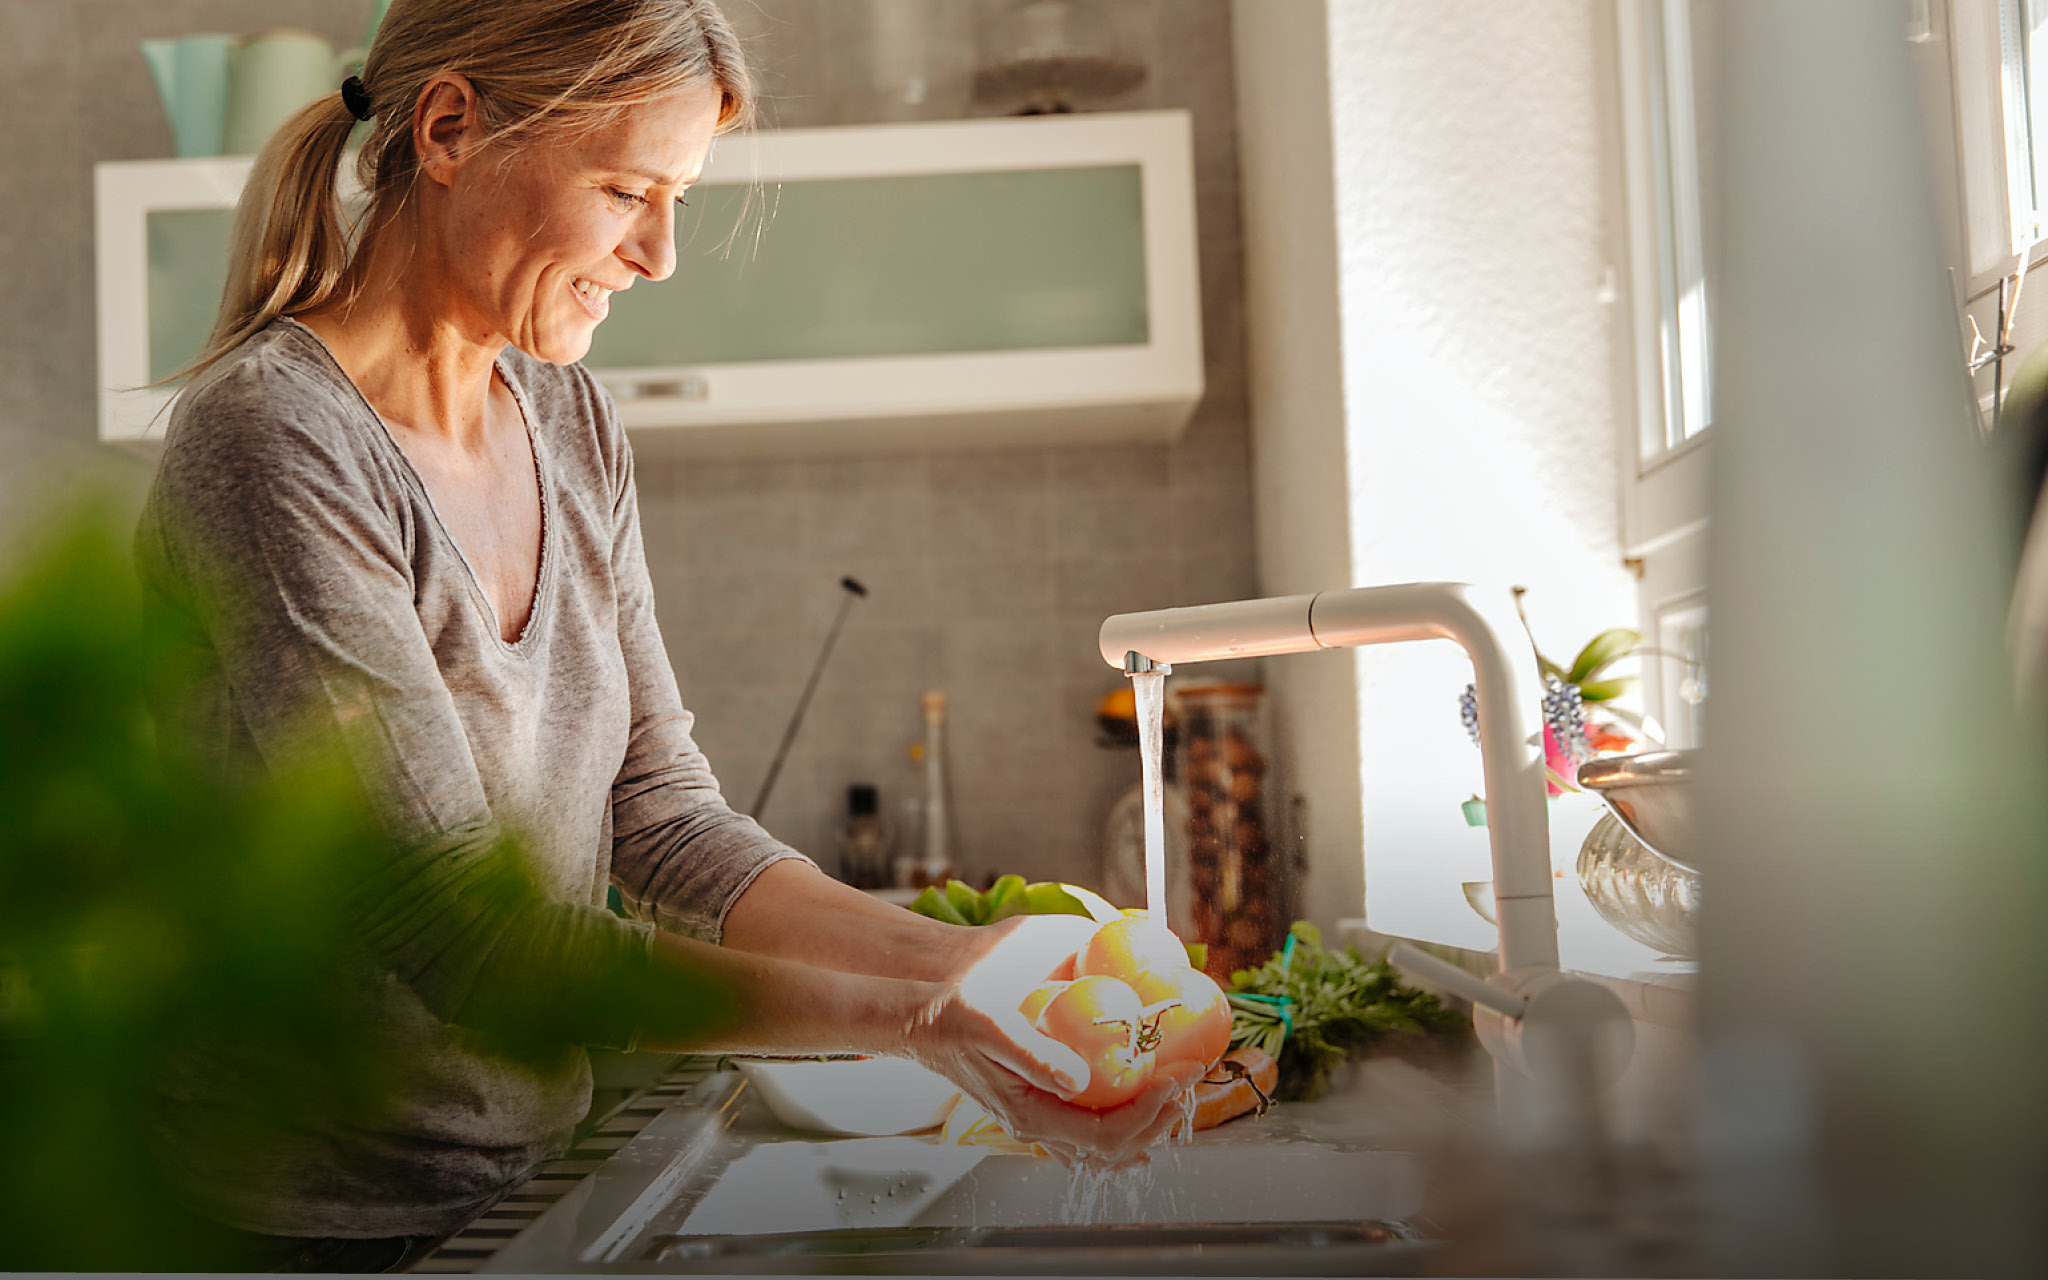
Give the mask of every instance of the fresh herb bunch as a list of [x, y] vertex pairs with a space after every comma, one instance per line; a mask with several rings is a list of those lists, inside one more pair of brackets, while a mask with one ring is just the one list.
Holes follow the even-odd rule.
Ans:
[[[1390, 1033], [1456, 1032], [1467, 1026], [1463, 1017], [1445, 1008], [1435, 996], [1404, 985], [1390, 963], [1366, 960], [1352, 947], [1326, 951], [1317, 928], [1300, 920], [1291, 927], [1293, 945], [1258, 967], [1232, 974], [1233, 1046], [1257, 1045], [1273, 1055], [1279, 1063], [1278, 1098], [1311, 1099], [1326, 1090], [1332, 1069], [1356, 1050]], [[1287, 1001], [1285, 1014], [1273, 1004], [1249, 996]]]

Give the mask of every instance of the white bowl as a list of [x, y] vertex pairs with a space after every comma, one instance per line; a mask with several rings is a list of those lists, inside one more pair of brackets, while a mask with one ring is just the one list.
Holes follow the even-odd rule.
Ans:
[[735, 1059], [736, 1064], [777, 1119], [794, 1128], [852, 1136], [890, 1136], [926, 1130], [943, 1123], [959, 1091], [950, 1082], [910, 1060], [888, 1057], [828, 1060]]

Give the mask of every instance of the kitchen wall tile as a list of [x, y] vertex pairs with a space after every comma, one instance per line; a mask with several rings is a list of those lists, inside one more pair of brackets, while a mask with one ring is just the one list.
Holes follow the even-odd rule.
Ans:
[[929, 460], [929, 479], [934, 494], [968, 493], [973, 494], [1013, 491], [1044, 491], [1051, 478], [1051, 454], [1046, 451], [1013, 449], [969, 454], [933, 454]]
[[1132, 444], [1089, 448], [1060, 449], [1051, 453], [1052, 481], [1055, 494], [1062, 495], [1077, 491], [1114, 490], [1120, 493], [1140, 492], [1163, 487], [1168, 480], [1170, 451], [1168, 446]]
[[1178, 603], [1185, 605], [1221, 602], [1252, 598], [1259, 595], [1256, 567], [1256, 555], [1250, 536], [1237, 541], [1220, 543], [1202, 554], [1185, 557], [1180, 561], [1176, 586]]
[[692, 563], [751, 563], [792, 559], [804, 555], [805, 500], [793, 491], [768, 490], [686, 494], [673, 499], [672, 542], [669, 550]]
[[1178, 602], [1174, 556], [1140, 554], [1061, 562], [1057, 569], [1057, 596], [1059, 611], [1064, 616], [1094, 617], [1097, 623], [1112, 614], [1172, 607]]
[[1169, 557], [1175, 552], [1172, 499], [1164, 482], [1162, 466], [1160, 482], [1154, 488], [1110, 487], [1060, 490], [1054, 497], [1055, 551], [1061, 565], [1098, 559], [1123, 559], [1139, 555]]
[[1051, 544], [1051, 496], [1047, 487], [1041, 483], [1019, 488], [946, 489], [935, 486], [931, 498], [930, 549], [934, 560], [975, 562], [1043, 556]]
[[1054, 672], [1054, 628], [1045, 609], [1031, 615], [1012, 619], [953, 619], [939, 633], [939, 650], [935, 678], [950, 688], [959, 688], [972, 681], [1023, 682], [1039, 688]]
[[[799, 570], [781, 565], [731, 566], [695, 566], [681, 579], [681, 606], [667, 624], [685, 628], [759, 633], [769, 631], [793, 632], [803, 625], [808, 577]], [[658, 593], [663, 588], [663, 578], [655, 578]]]
[[695, 460], [669, 464], [679, 473], [675, 491], [682, 497], [792, 492], [803, 487], [803, 469], [799, 462], [781, 459], [743, 459], [739, 460]]
[[933, 565], [933, 604], [935, 619], [948, 625], [961, 620], [977, 620], [995, 617], [1018, 619], [1044, 619], [1054, 606], [1054, 570], [1051, 561], [1042, 557], [1035, 559], [948, 561]]
[[871, 557], [908, 557], [922, 554], [926, 545], [929, 512], [926, 492], [921, 484], [891, 483], [876, 487], [850, 483], [844, 486], [809, 487], [802, 500], [805, 528], [805, 546], [810, 556], [822, 558]]

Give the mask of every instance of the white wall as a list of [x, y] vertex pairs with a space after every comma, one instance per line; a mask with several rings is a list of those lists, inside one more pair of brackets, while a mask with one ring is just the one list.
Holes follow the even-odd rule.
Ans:
[[[1260, 570], [1268, 594], [1333, 585], [1444, 578], [1530, 587], [1529, 614], [1544, 652], [1564, 661], [1597, 630], [1634, 619], [1633, 582], [1621, 563], [1616, 492], [1620, 246], [1607, 7], [1596, 0], [1530, 6], [1355, 0], [1336, 5], [1239, 1], [1236, 8]], [[1295, 719], [1293, 750], [1325, 767], [1299, 770], [1310, 800], [1312, 916], [1351, 915], [1347, 860], [1363, 855], [1366, 916], [1377, 930], [1490, 948], [1493, 932], [1466, 908], [1457, 882], [1488, 877], [1483, 833], [1466, 828], [1457, 805], [1481, 787], [1479, 761], [1459, 723], [1455, 701], [1471, 672], [1455, 647], [1436, 643], [1269, 664]], [[1565, 805], [1557, 856], [1568, 860], [1585, 812]], [[1310, 172], [1323, 136], [1330, 138], [1331, 177]], [[1327, 774], [1356, 762], [1356, 789]], [[1357, 847], [1339, 813], [1360, 813]], [[1339, 464], [1346, 484], [1341, 507], [1330, 491]], [[1317, 662], [1345, 663], [1353, 672], [1300, 670]]]

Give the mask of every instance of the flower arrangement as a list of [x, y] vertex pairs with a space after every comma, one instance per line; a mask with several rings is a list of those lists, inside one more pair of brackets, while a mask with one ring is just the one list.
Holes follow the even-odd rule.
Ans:
[[[1576, 777], [1579, 766], [1596, 755], [1627, 753], [1644, 742], [1660, 742], [1662, 735], [1654, 721], [1616, 704], [1616, 700], [1636, 687], [1637, 677], [1608, 675], [1615, 662], [1646, 651], [1641, 633], [1619, 626], [1601, 632], [1584, 645], [1568, 667], [1552, 661], [1536, 646], [1536, 657], [1544, 683], [1543, 714], [1547, 783], [1550, 796], [1578, 790]], [[1468, 683], [1460, 697], [1461, 719], [1474, 744], [1478, 744], [1478, 713], [1475, 687]], [[1525, 588], [1513, 589], [1519, 614]], [[1469, 816], [1477, 809], [1476, 797], [1465, 805]]]

